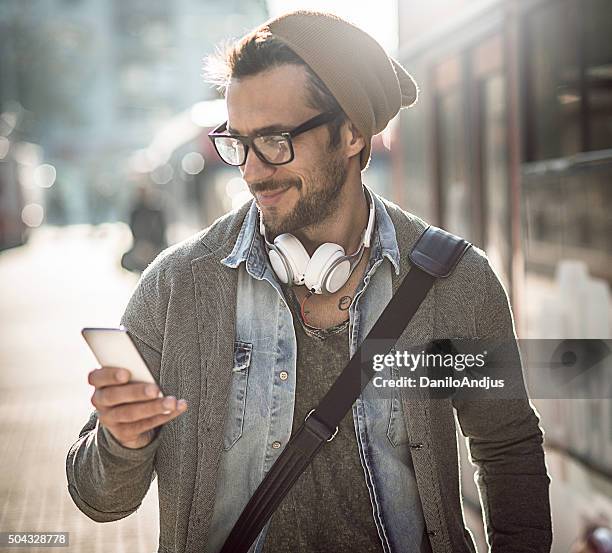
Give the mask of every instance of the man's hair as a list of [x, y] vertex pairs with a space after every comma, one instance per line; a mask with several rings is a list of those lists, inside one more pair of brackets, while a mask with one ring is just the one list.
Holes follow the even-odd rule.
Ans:
[[323, 82], [312, 70], [304, 60], [296, 54], [281, 40], [275, 37], [268, 29], [264, 28], [251, 32], [238, 41], [230, 41], [217, 48], [214, 54], [209, 55], [205, 60], [204, 67], [204, 75], [207, 81], [214, 85], [217, 90], [224, 95], [231, 79], [238, 79], [259, 74], [264, 71], [287, 64], [304, 66], [307, 76], [307, 105], [322, 112], [333, 111], [342, 111], [341, 115], [329, 123], [329, 149], [336, 149], [340, 143], [340, 128], [347, 118], [337, 101]]

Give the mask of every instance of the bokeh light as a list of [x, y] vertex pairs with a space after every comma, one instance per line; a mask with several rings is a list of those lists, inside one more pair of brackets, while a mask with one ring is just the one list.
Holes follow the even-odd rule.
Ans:
[[30, 203], [23, 207], [21, 216], [23, 221], [27, 226], [32, 228], [39, 227], [42, 223], [44, 216], [44, 211], [43, 207], [39, 204], [35, 203]]
[[55, 183], [57, 174], [54, 166], [50, 164], [42, 164], [35, 169], [33, 174], [34, 184], [41, 188], [50, 188]]
[[193, 175], [200, 173], [203, 169], [205, 164], [204, 157], [198, 152], [190, 152], [184, 156], [181, 162], [182, 169], [188, 174]]
[[166, 184], [170, 182], [174, 174], [174, 170], [170, 164], [166, 163], [156, 168], [151, 174], [151, 180], [156, 184], [162, 185]]

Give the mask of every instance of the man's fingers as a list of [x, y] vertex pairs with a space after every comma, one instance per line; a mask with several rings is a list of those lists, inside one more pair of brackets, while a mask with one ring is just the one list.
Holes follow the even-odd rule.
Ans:
[[113, 433], [121, 442], [129, 442], [135, 440], [142, 434], [167, 422], [181, 415], [186, 410], [186, 406], [179, 410], [175, 410], [168, 414], [158, 414], [135, 422], [127, 423], [119, 423], [113, 426]]
[[96, 389], [92, 396], [91, 401], [96, 408], [113, 407], [120, 404], [146, 401], [159, 397], [160, 390], [155, 384], [136, 382], [127, 384], [108, 386]]
[[114, 367], [102, 367], [90, 371], [88, 375], [88, 383], [98, 388], [125, 383], [129, 382], [130, 372], [126, 369]]
[[143, 447], [153, 439], [152, 430], [185, 412], [187, 408], [186, 400], [177, 401], [173, 396], [163, 397], [157, 385], [152, 383], [138, 382], [129, 382], [130, 374], [128, 370], [115, 367], [102, 367], [92, 370], [88, 375], [88, 382], [96, 388], [90, 400], [98, 411], [99, 422], [122, 444], [126, 447]]
[[109, 424], [130, 423], [140, 421], [158, 415], [179, 410], [183, 411], [182, 403], [178, 402], [173, 396], [168, 396], [162, 399], [157, 399], [149, 401], [119, 405], [113, 408], [107, 410], [104, 414], [104, 424], [109, 425]]

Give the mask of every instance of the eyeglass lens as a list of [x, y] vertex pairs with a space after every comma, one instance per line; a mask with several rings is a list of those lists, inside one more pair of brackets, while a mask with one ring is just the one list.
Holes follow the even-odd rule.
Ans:
[[[286, 162], [291, 158], [291, 150], [289, 140], [285, 137], [281, 135], [268, 135], [254, 138], [253, 145], [266, 161], [272, 164], [278, 164]], [[215, 143], [220, 155], [226, 163], [233, 165], [242, 165], [245, 160], [246, 147], [239, 139], [228, 137], [215, 137]]]

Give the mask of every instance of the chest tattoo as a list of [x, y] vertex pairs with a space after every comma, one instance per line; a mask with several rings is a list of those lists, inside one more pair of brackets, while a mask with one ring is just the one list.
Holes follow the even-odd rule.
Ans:
[[352, 301], [352, 297], [347, 295], [342, 297], [341, 297], [338, 303], [338, 309], [342, 311], [344, 311], [348, 310]]

